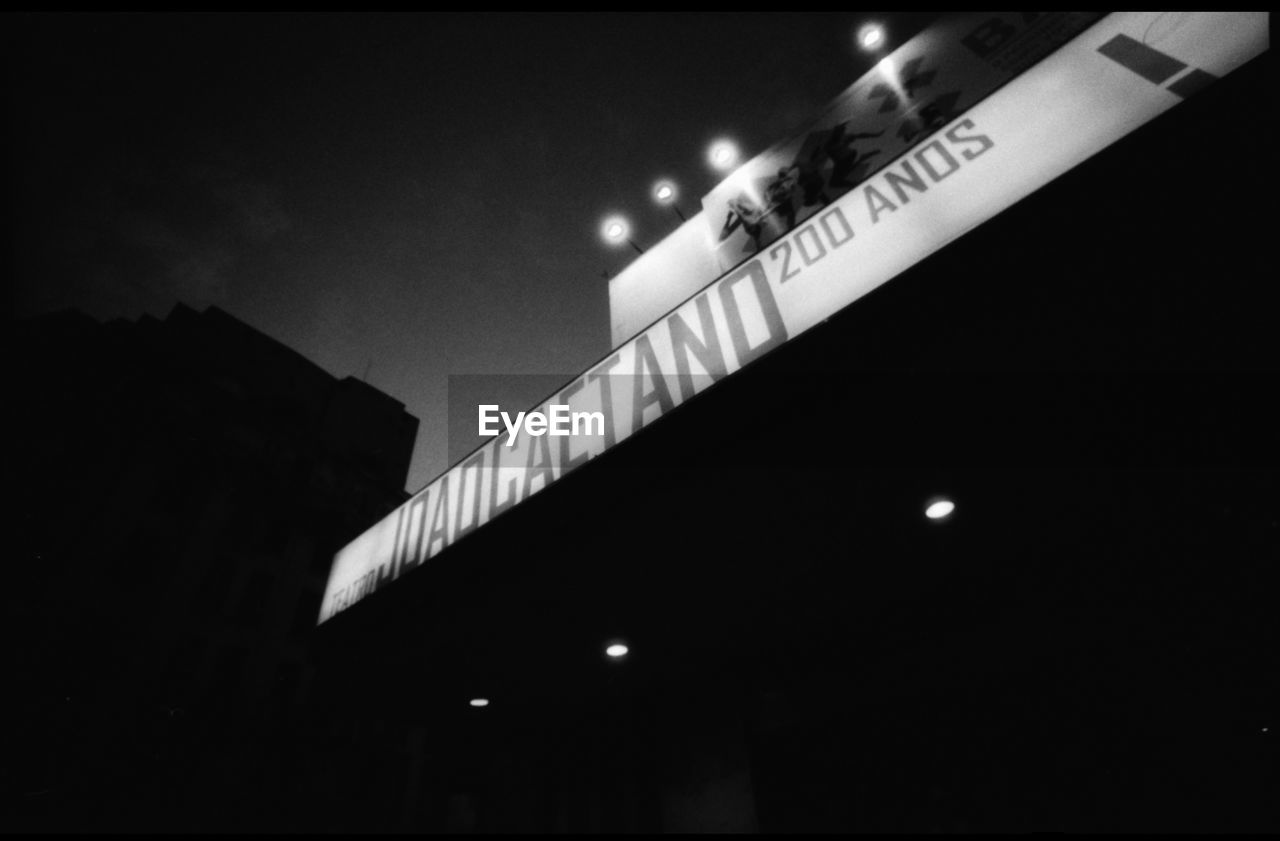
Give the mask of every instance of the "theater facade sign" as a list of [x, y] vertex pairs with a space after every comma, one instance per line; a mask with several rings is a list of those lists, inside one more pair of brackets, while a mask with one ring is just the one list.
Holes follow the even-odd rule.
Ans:
[[404, 576], [471, 533], [721, 380], [794, 338], [1268, 48], [1269, 13], [1192, 12], [975, 16], [951, 18], [902, 46], [851, 88], [806, 129], [747, 163], [706, 196], [702, 216], [722, 271], [528, 412], [599, 418], [576, 435], [529, 434], [528, 426], [486, 442], [336, 554], [317, 621], [323, 622]]

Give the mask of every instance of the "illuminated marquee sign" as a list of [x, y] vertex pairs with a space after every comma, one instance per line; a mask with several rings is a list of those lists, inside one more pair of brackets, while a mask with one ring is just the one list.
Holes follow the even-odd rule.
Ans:
[[414, 569], [470, 533], [696, 395], [700, 391], [802, 333], [1174, 105], [1213, 78], [1220, 77], [1268, 48], [1268, 13], [1113, 13], [986, 99], [946, 123], [866, 181], [797, 224], [794, 229], [686, 301], [577, 377], [533, 411], [549, 414], [551, 405], [568, 405], [572, 412], [602, 413], [605, 424], [597, 435], [560, 437], [517, 435], [511, 447], [496, 438], [473, 452], [336, 554], [319, 616], [322, 622]]
[[901, 46], [839, 95], [804, 128], [744, 164], [703, 198], [704, 216], [721, 272], [762, 250], [898, 156], [1071, 39], [1103, 15], [1096, 12], [984, 12], [947, 16]]
[[946, 16], [878, 62], [796, 132], [740, 166], [702, 199], [702, 211], [612, 278], [609, 284], [612, 345], [621, 345], [667, 311], [749, 257], [754, 256], [919, 142], [1097, 21], [1103, 12], [974, 12]]

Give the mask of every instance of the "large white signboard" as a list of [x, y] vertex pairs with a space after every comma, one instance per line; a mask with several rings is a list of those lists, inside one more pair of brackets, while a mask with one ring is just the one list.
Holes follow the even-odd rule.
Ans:
[[758, 253], [853, 188], [890, 161], [1074, 37], [1102, 15], [1095, 12], [980, 12], [948, 16], [902, 45], [833, 100], [801, 130], [742, 165], [703, 199], [704, 212], [721, 272]]
[[510, 447], [502, 435], [473, 452], [336, 555], [318, 619], [322, 622], [431, 559], [470, 533], [702, 391], [810, 328], [1174, 105], [1207, 83], [1268, 49], [1268, 13], [1144, 13], [1111, 13], [1030, 70], [935, 131], [862, 184], [805, 219], [790, 232], [683, 303], [583, 373], [537, 409], [550, 415], [550, 404], [568, 405], [573, 412], [601, 413], [605, 424], [599, 434], [564, 437], [518, 435]]
[[791, 135], [740, 166], [701, 200], [704, 210], [609, 280], [612, 345], [621, 345], [686, 298], [804, 222], [944, 124], [1074, 37], [1102, 16], [1099, 12], [974, 12], [949, 15], [891, 52]]

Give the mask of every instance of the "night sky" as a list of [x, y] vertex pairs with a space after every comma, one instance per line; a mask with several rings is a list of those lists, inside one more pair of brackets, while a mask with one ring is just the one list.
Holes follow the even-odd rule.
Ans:
[[[422, 420], [408, 485], [416, 490], [446, 467], [446, 387], [449, 374], [576, 374], [609, 349], [607, 273], [619, 271], [633, 253], [608, 249], [597, 237], [598, 222], [612, 210], [629, 214], [637, 242], [651, 246], [678, 222], [648, 199], [651, 185], [660, 175], [677, 179], [686, 214], [718, 180], [705, 162], [705, 147], [718, 135], [734, 137], [747, 158], [777, 141], [870, 68], [871, 60], [853, 46], [856, 27], [870, 18], [888, 23], [891, 50], [928, 22], [930, 16], [862, 15], [436, 16], [11, 15], [5, 20], [12, 250], [12, 310], [21, 317], [74, 306], [99, 319], [166, 315], [175, 304], [216, 305], [303, 354], [336, 376], [364, 376]], [[523, 409], [545, 394], [494, 395]]]

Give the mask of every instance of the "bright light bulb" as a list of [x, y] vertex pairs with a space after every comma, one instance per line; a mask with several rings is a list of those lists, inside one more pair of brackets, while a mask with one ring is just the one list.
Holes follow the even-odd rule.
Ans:
[[861, 47], [866, 50], [873, 50], [882, 44], [885, 38], [883, 27], [877, 24], [865, 24], [859, 30], [857, 38]]
[[709, 161], [715, 167], [722, 170], [729, 169], [738, 161], [738, 151], [736, 146], [733, 142], [723, 138], [713, 143], [709, 150]]
[[951, 514], [955, 509], [955, 505], [951, 500], [942, 499], [933, 502], [926, 507], [925, 515], [930, 519], [937, 520], [945, 518]]
[[620, 216], [612, 216], [603, 220], [600, 231], [602, 238], [611, 245], [618, 245], [625, 242], [629, 234], [629, 226], [626, 220]]
[[654, 183], [651, 193], [654, 200], [661, 205], [670, 205], [676, 200], [678, 192], [676, 184], [671, 179], [663, 178]]

